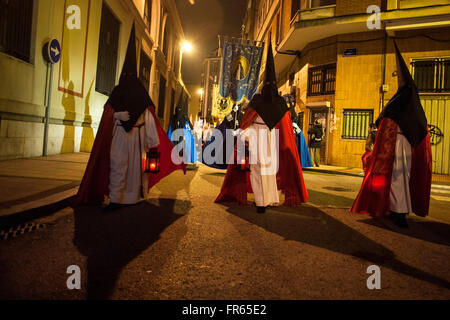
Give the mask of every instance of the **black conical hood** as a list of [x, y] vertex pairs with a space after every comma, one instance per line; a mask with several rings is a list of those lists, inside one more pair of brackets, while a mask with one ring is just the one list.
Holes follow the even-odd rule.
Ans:
[[253, 108], [259, 115], [271, 130], [281, 120], [288, 109], [285, 99], [280, 96], [277, 91], [276, 77], [274, 61], [271, 44], [269, 44], [266, 61], [264, 83], [261, 94], [256, 94], [249, 103], [249, 107]]
[[392, 97], [386, 106], [382, 111], [376, 122], [378, 126], [380, 120], [384, 117], [390, 118], [395, 121], [410, 144], [414, 147], [421, 143], [421, 141], [427, 136], [427, 120], [422, 106], [420, 100], [417, 88], [414, 82], [403, 58], [394, 40], [394, 45], [397, 63], [398, 89], [397, 93]]
[[175, 105], [175, 111], [173, 115], [172, 114], [171, 123], [172, 129], [175, 129], [184, 128], [185, 124], [188, 119], [186, 114], [185, 107], [186, 106], [184, 90], [182, 89], [180, 92], [179, 96]]
[[137, 70], [136, 49], [136, 44], [135, 27], [133, 23], [128, 43], [126, 55], [121, 74], [121, 78], [124, 76], [128, 76], [133, 75], [137, 77]]
[[111, 105], [116, 112], [124, 111], [128, 111], [130, 116], [129, 120], [125, 122], [122, 121], [122, 125], [127, 132], [131, 130], [142, 113], [150, 106], [155, 106], [148, 93], [147, 88], [145, 88], [137, 76], [135, 28], [133, 24], [129, 39], [126, 55], [119, 83], [113, 90], [107, 103]]
[[265, 70], [265, 74], [264, 85], [269, 84], [273, 85], [276, 89], [277, 86], [275, 68], [274, 60], [273, 55], [271, 42], [270, 41], [267, 53], [266, 63]]
[[399, 88], [407, 84], [416, 86], [415, 85], [414, 80], [413, 80], [408, 68], [401, 54], [395, 41], [394, 39], [394, 45], [396, 56], [397, 73], [398, 81], [398, 88]]

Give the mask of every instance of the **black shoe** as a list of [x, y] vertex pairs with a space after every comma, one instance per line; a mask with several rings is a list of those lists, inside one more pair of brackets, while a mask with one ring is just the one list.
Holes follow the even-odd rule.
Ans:
[[399, 214], [396, 225], [401, 228], [408, 228], [408, 224], [406, 220], [406, 213], [401, 213], [403, 214]]
[[398, 219], [399, 215], [398, 213], [391, 211], [390, 210], [389, 219], [394, 223], [396, 223]]
[[408, 225], [406, 219], [406, 213], [399, 213], [391, 211], [389, 217], [393, 223], [397, 226], [401, 228], [408, 228]]
[[111, 203], [101, 209], [103, 210], [101, 211], [106, 212], [110, 212], [121, 208], [122, 206], [121, 204], [117, 203]]
[[262, 214], [264, 214], [266, 210], [266, 207], [258, 206], [257, 207], [257, 213]]

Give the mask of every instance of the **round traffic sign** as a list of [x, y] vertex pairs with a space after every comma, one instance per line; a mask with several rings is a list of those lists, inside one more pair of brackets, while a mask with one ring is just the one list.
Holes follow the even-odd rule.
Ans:
[[61, 54], [61, 48], [58, 40], [56, 39], [52, 39], [52, 40], [45, 44], [44, 49], [45, 47], [46, 57], [47, 61], [51, 63], [56, 63], [60, 60]]

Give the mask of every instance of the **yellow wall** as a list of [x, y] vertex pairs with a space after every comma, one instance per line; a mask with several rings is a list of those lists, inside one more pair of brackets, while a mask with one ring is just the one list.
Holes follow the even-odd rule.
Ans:
[[[36, 156], [42, 156], [44, 133], [45, 100], [47, 65], [42, 56], [42, 46], [52, 38], [58, 39], [62, 46], [61, 61], [53, 66], [52, 89], [47, 154], [53, 154], [82, 151], [90, 152], [105, 103], [108, 97], [96, 91], [95, 87], [102, 5], [103, 0], [40, 0], [34, 2], [33, 32], [31, 39], [31, 63], [25, 62], [0, 52], [0, 69], [4, 80], [0, 88], [0, 160], [5, 159]], [[160, 19], [160, 6], [165, 5], [172, 16], [172, 22], [175, 26], [170, 29], [179, 40], [183, 38], [181, 26], [172, 0], [154, 0], [152, 11], [152, 31], [148, 31], [142, 19], [145, 0], [135, 0], [129, 3], [119, 0], [104, 0], [120, 22], [119, 45], [116, 73], [117, 84], [125, 56], [132, 23], [135, 21], [137, 38], [143, 39], [137, 43], [138, 62], [141, 47], [152, 60], [152, 67], [149, 93], [155, 103], [158, 104], [159, 75], [163, 73], [168, 81], [166, 96], [166, 110], [162, 125], [168, 122], [171, 88], [181, 86], [175, 74], [165, 60], [160, 52], [160, 45], [153, 40], [160, 33], [157, 29]], [[81, 11], [81, 29], [68, 29], [66, 25], [67, 16], [66, 9], [71, 4], [78, 5]], [[170, 50], [177, 50], [176, 46], [172, 45]], [[169, 58], [173, 55], [170, 51]]]

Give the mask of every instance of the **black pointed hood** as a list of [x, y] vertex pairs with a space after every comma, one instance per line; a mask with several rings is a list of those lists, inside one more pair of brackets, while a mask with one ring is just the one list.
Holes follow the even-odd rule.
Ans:
[[136, 49], [136, 44], [135, 27], [133, 23], [133, 25], [130, 33], [125, 60], [122, 69], [121, 75], [121, 79], [127, 76], [136, 76], [137, 78], [137, 70]]
[[285, 99], [280, 96], [277, 91], [276, 77], [274, 61], [271, 42], [268, 47], [265, 72], [264, 84], [260, 94], [256, 94], [249, 103], [249, 107], [253, 108], [259, 115], [270, 129], [273, 129], [280, 120], [281, 120], [288, 109]]
[[395, 51], [397, 62], [398, 90], [396, 94], [392, 97], [386, 106], [382, 111], [376, 122], [377, 126], [382, 118], [385, 117], [389, 118], [395, 121], [412, 147], [418, 146], [427, 134], [427, 120], [422, 106], [420, 100], [417, 88], [414, 82], [403, 58], [394, 40]]
[[185, 119], [183, 113], [183, 91], [181, 90], [177, 101], [175, 104], [175, 110], [173, 116], [172, 114], [171, 125], [173, 130], [181, 128], [183, 128], [185, 124]]
[[127, 48], [127, 51], [120, 78], [119, 83], [113, 90], [107, 103], [111, 105], [116, 112], [124, 111], [128, 111], [130, 115], [130, 119], [124, 123], [122, 120], [122, 125], [127, 132], [131, 130], [142, 113], [150, 106], [155, 106], [149, 95], [147, 90], [140, 81], [137, 76], [136, 45], [135, 28], [133, 23]]

